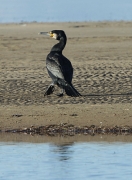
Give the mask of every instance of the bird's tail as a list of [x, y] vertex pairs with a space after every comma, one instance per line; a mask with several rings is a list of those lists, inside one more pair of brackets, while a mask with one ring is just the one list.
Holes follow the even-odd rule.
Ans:
[[75, 97], [82, 96], [74, 87], [72, 84], [67, 82], [63, 79], [58, 79], [58, 84], [57, 84], [60, 88], [64, 89], [67, 95], [70, 96]]
[[67, 95], [70, 96], [75, 97], [82, 96], [74, 87], [72, 84], [68, 84], [68, 82], [64, 88]]

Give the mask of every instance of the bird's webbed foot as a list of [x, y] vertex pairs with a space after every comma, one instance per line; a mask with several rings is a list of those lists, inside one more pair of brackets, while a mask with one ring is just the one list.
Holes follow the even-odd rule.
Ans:
[[50, 84], [47, 90], [45, 91], [44, 96], [52, 94], [54, 90], [54, 84], [52, 84], [54, 83]]
[[64, 94], [65, 93], [63, 93], [57, 94], [58, 97], [62, 97]]
[[58, 97], [62, 97], [64, 94], [64, 89], [62, 89], [62, 91], [58, 94], [57, 95]]

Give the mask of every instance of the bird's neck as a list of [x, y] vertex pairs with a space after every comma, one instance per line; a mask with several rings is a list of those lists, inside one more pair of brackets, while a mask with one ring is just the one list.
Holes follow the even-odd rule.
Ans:
[[59, 42], [60, 43], [55, 44], [52, 48], [51, 51], [54, 51], [62, 53], [63, 50], [66, 44], [67, 39], [62, 37]]

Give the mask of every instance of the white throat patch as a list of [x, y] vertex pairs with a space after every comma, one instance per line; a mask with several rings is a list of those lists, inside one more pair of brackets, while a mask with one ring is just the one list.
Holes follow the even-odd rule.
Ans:
[[53, 38], [56, 39], [57, 39], [57, 34], [53, 33]]

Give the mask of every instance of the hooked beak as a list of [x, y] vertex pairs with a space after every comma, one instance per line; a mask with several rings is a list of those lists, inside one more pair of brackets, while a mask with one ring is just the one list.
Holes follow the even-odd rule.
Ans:
[[51, 32], [40, 32], [37, 34], [42, 35], [48, 36], [47, 35], [51, 37], [53, 37], [53, 33]]

